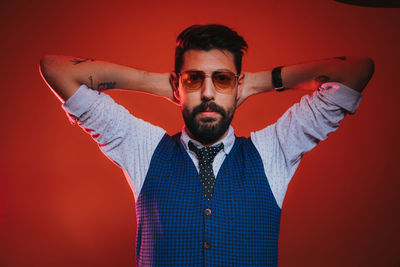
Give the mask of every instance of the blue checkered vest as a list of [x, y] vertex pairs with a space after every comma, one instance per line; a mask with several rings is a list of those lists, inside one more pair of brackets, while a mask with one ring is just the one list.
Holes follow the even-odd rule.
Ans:
[[147, 175], [136, 204], [137, 222], [137, 245], [136, 250], [137, 266], [271, 266], [277, 266], [278, 254], [278, 237], [281, 211], [272, 193], [265, 174], [261, 158], [254, 145], [249, 138], [236, 138], [234, 146], [222, 165], [217, 175], [214, 193], [210, 202], [204, 197], [196, 168], [180, 141], [180, 134], [173, 136], [165, 135], [158, 145], [153, 155]]

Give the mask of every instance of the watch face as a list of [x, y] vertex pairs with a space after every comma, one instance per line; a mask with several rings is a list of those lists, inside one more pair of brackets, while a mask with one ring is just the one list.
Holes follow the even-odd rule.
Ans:
[[400, 6], [400, 1], [398, 0], [335, 0], [335, 1], [343, 3], [352, 5], [369, 7], [388, 8], [399, 8]]
[[278, 91], [283, 91], [283, 84], [281, 76], [281, 72], [282, 66], [281, 66], [274, 68], [272, 71], [272, 82], [275, 90]]

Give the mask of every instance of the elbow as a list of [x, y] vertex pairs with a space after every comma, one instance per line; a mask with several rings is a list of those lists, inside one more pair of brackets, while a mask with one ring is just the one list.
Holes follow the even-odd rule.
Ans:
[[45, 55], [40, 58], [39, 68], [42, 73], [43, 73], [44, 70], [46, 70], [48, 65], [49, 65], [49, 60], [50, 62], [51, 58], [49, 55]]
[[359, 75], [363, 77], [363, 78], [368, 77], [372, 77], [375, 68], [375, 64], [372, 58], [368, 57], [364, 56], [366, 57], [360, 57], [355, 60], [355, 66], [359, 71]]
[[365, 63], [366, 67], [365, 65], [366, 72], [368, 79], [369, 80], [372, 76], [374, 74], [375, 68], [375, 64], [372, 58], [368, 57], [364, 60], [366, 61]]
[[375, 64], [372, 58], [368, 57], [354, 57], [350, 62], [349, 67], [346, 72], [346, 80], [348, 81], [348, 85], [355, 90], [359, 92], [362, 92], [369, 82], [373, 75], [375, 70]]
[[362, 62], [360, 66], [360, 83], [359, 90], [360, 92], [366, 87], [373, 75], [375, 70], [375, 64], [372, 58], [368, 57], [366, 57], [362, 59]]
[[52, 87], [58, 82], [56, 81], [60, 81], [63, 76], [64, 78], [66, 71], [65, 64], [63, 63], [64, 59], [62, 56], [52, 55], [45, 55], [40, 58], [39, 68], [39, 72], [43, 79]]
[[54, 57], [50, 55], [43, 55], [45, 56], [41, 57], [39, 65], [39, 72], [43, 78], [44, 80], [48, 80], [52, 75], [52, 71], [55, 70], [52, 68], [52, 64], [54, 61]]

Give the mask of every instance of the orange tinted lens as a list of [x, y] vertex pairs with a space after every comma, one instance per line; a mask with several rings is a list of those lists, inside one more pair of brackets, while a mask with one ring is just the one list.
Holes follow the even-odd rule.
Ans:
[[205, 76], [203, 72], [199, 71], [188, 71], [181, 74], [182, 79], [182, 83], [185, 89], [195, 90], [200, 88], [205, 78]]
[[212, 76], [212, 79], [214, 84], [217, 89], [225, 91], [230, 90], [234, 88], [236, 84], [236, 77], [234, 73], [230, 72], [214, 72]]

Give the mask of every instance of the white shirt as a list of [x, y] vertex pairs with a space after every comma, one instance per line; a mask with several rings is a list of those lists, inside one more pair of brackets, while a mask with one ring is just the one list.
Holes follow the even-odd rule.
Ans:
[[[251, 132], [250, 137], [262, 159], [265, 173], [278, 206], [282, 207], [285, 194], [289, 183], [303, 155], [314, 147], [318, 142], [327, 138], [328, 134], [336, 130], [347, 113], [353, 114], [359, 105], [362, 95], [358, 92], [340, 83], [330, 82], [324, 84], [310, 96], [306, 95], [296, 104], [291, 107], [279, 118], [277, 122], [257, 132]], [[98, 144], [103, 153], [123, 170], [133, 191], [136, 201], [139, 195], [149, 168], [152, 156], [158, 144], [166, 131], [134, 116], [122, 106], [118, 104], [107, 94], [93, 90], [82, 84], [76, 92], [62, 105], [73, 124], [77, 122]], [[213, 163], [213, 169], [216, 176], [226, 156], [232, 148], [235, 140], [234, 129], [230, 126], [227, 136], [219, 142], [224, 142], [224, 148], [216, 156]], [[198, 170], [198, 161], [196, 155], [188, 149], [188, 143], [191, 139], [183, 128], [181, 137], [181, 141]], [[192, 140], [196, 145], [201, 146], [199, 142]]]

